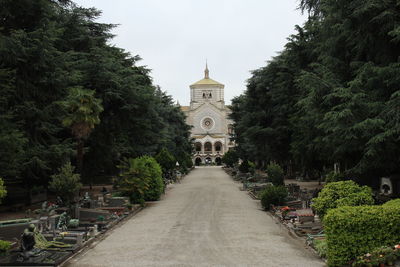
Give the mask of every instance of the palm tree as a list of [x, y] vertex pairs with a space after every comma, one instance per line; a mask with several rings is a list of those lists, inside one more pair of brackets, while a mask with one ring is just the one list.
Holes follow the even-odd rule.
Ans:
[[72, 87], [70, 90], [65, 100], [62, 104], [67, 112], [66, 116], [62, 121], [64, 126], [71, 128], [72, 133], [77, 141], [77, 170], [80, 174], [82, 170], [84, 149], [84, 142], [89, 136], [96, 124], [100, 123], [99, 115], [103, 110], [100, 99], [99, 99], [94, 96], [95, 92], [94, 90], [90, 90], [79, 87]]

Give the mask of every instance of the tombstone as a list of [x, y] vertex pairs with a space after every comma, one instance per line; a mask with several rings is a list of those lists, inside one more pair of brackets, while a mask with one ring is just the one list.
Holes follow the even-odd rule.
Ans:
[[100, 217], [98, 216], [102, 216], [106, 219], [109, 219], [111, 215], [109, 212], [101, 210], [95, 209], [89, 209], [81, 208], [80, 211], [80, 221], [89, 221], [93, 220], [95, 221]]
[[60, 215], [52, 215], [54, 216], [50, 216], [48, 220], [49, 229], [49, 233], [50, 232], [54, 233], [56, 229], [59, 219]]
[[19, 239], [21, 235], [21, 234], [30, 224], [34, 224], [37, 228], [39, 222], [38, 220], [24, 219], [20, 219], [18, 220], [12, 220], [4, 221], [0, 222], [0, 239], [4, 240], [8, 240], [10, 241], [15, 239], [15, 238]]
[[126, 206], [129, 202], [129, 199], [126, 197], [111, 197], [108, 202], [108, 206], [111, 207], [122, 207]]
[[99, 201], [94, 200], [90, 200], [89, 203], [89, 208], [94, 209], [98, 208], [99, 207], [98, 202]]
[[80, 209], [81, 209], [78, 204], [77, 204], [73, 206], [72, 211], [72, 215], [74, 219], [80, 219]]
[[49, 231], [49, 217], [47, 216], [43, 216], [39, 218], [38, 230], [40, 233]]
[[298, 217], [298, 221], [301, 223], [308, 222], [314, 222], [314, 215], [311, 209], [301, 209], [296, 211]]
[[83, 246], [84, 237], [85, 233], [81, 232], [82, 233], [75, 233], [76, 235], [76, 244], [81, 247], [82, 246]]
[[99, 207], [103, 207], [104, 205], [104, 196], [98, 196], [98, 198], [97, 203]]
[[95, 226], [89, 227], [89, 236], [92, 238], [96, 237], [96, 236], [98, 233], [97, 225], [93, 225]]
[[394, 196], [399, 197], [400, 195], [400, 175], [392, 175], [388, 177], [381, 177], [380, 180], [380, 194], [386, 196]]

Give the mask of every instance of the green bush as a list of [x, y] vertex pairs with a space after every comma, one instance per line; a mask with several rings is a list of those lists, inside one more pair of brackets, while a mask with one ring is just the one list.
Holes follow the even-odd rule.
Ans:
[[324, 227], [326, 235], [328, 248], [327, 255], [329, 266], [341, 266], [347, 264], [358, 256], [372, 251], [377, 248], [384, 246], [392, 246], [398, 243], [400, 239], [400, 207], [396, 206], [356, 206], [354, 207], [346, 206], [330, 210], [326, 215], [324, 219]]
[[261, 194], [261, 203], [264, 209], [268, 210], [270, 209], [270, 205], [280, 205], [284, 204], [288, 194], [286, 187], [282, 186], [269, 186], [263, 190]]
[[266, 169], [269, 181], [273, 183], [275, 185], [284, 185], [284, 174], [283, 169], [277, 164], [272, 162], [270, 163], [269, 163]]
[[226, 164], [227, 166], [232, 168], [238, 162], [239, 158], [237, 153], [234, 149], [230, 149], [223, 155], [222, 159], [222, 163]]
[[82, 186], [80, 182], [80, 175], [73, 172], [75, 168], [74, 168], [69, 161], [59, 169], [59, 173], [51, 176], [51, 180], [49, 184], [49, 189], [58, 195], [66, 204], [66, 205], [70, 205], [73, 201], [75, 196], [79, 191]]
[[11, 247], [11, 242], [8, 241], [0, 240], [0, 253], [4, 253], [8, 251]]
[[147, 156], [133, 159], [125, 159], [119, 167], [120, 173], [117, 183], [119, 191], [125, 196], [130, 197], [132, 203], [143, 204], [145, 200], [153, 201], [159, 199], [164, 189], [164, 186], [161, 174], [161, 168], [154, 158]]
[[391, 200], [383, 204], [384, 207], [392, 206], [396, 207], [400, 207], [400, 199], [395, 199]]
[[145, 156], [145, 157], [140, 158], [145, 161], [145, 165], [147, 166], [147, 174], [149, 178], [149, 186], [148, 190], [145, 191], [144, 198], [147, 201], [154, 201], [159, 200], [164, 190], [164, 183], [163, 183], [161, 167], [160, 166], [154, 158]]
[[250, 161], [248, 162], [249, 166], [249, 172], [254, 175], [256, 170], [256, 166], [255, 163], [254, 163]]
[[1, 200], [7, 195], [6, 186], [5, 188], [4, 182], [2, 178], [0, 178], [0, 203], [1, 205]]
[[343, 174], [341, 173], [336, 173], [332, 171], [333, 172], [328, 173], [325, 178], [325, 182], [328, 183], [341, 181], [345, 180], [345, 178]]
[[338, 182], [333, 182], [326, 185], [325, 186], [318, 195], [318, 197], [313, 199], [312, 207], [322, 219], [329, 210], [339, 207], [346, 206], [373, 205], [374, 201], [372, 195], [372, 189], [366, 186], [360, 186], [352, 181], [340, 181]]
[[186, 156], [185, 154], [184, 164], [185, 162], [184, 166], [185, 164], [186, 168], [191, 169], [193, 166], [193, 162], [191, 157], [188, 153]]
[[326, 239], [316, 239], [313, 241], [313, 245], [315, 249], [320, 257], [325, 258], [327, 257], [327, 249], [328, 251], [327, 243]]
[[175, 169], [176, 165], [176, 160], [174, 156], [165, 148], [163, 148], [154, 158], [158, 163], [161, 166], [163, 175]]

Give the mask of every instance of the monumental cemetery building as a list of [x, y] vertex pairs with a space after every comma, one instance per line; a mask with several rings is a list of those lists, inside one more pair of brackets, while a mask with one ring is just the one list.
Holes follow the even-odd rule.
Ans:
[[181, 106], [182, 110], [187, 117], [186, 120], [187, 124], [192, 126], [191, 132], [191, 136], [194, 140], [195, 151], [193, 157], [193, 162], [197, 165], [214, 163], [220, 166], [222, 157], [234, 144], [230, 139], [233, 129], [232, 125], [233, 123], [228, 117], [230, 110], [225, 104], [224, 99], [224, 85], [214, 80], [209, 78], [209, 71], [207, 65], [204, 74], [204, 78], [190, 85], [190, 106]]

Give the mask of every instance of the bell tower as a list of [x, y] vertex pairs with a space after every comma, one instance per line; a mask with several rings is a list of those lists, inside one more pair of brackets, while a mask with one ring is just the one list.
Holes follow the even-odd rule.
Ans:
[[219, 108], [223, 109], [225, 105], [224, 104], [224, 85], [214, 80], [210, 79], [209, 74], [208, 64], [206, 62], [206, 66], [204, 72], [204, 78], [191, 85], [190, 84], [191, 94], [191, 100], [190, 105], [192, 109], [196, 108], [206, 102], [212, 103]]

